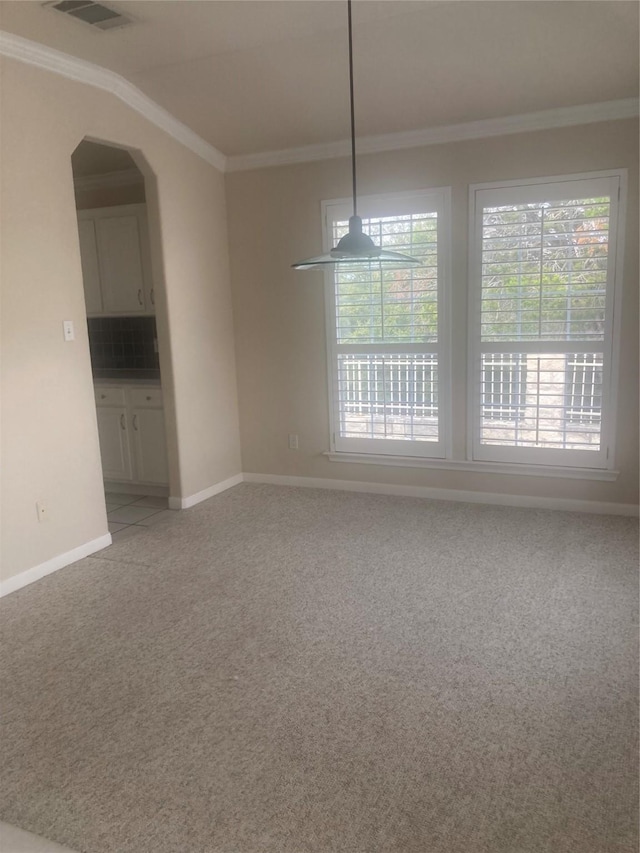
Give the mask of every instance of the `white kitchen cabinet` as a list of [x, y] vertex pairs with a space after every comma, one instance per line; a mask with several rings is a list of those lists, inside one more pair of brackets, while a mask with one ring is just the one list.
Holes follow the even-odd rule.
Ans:
[[133, 471], [126, 410], [119, 407], [97, 406], [97, 418], [101, 457], [104, 478], [109, 480], [124, 481], [133, 481]]
[[154, 314], [154, 291], [151, 271], [149, 239], [145, 204], [137, 204], [106, 208], [78, 211], [78, 223], [87, 316], [108, 316], [146, 314]]
[[146, 409], [134, 408], [132, 412], [132, 417], [134, 452], [136, 462], [137, 478], [140, 482], [158, 484], [168, 483], [168, 469], [166, 457], [166, 439], [163, 409], [151, 408]]
[[98, 258], [97, 244], [94, 221], [90, 219], [80, 219], [78, 223], [82, 271], [85, 295], [86, 310], [88, 315], [98, 315], [102, 313], [103, 307]]
[[158, 387], [133, 385], [129, 386], [118, 386], [96, 383], [95, 392], [104, 480], [145, 484], [168, 485], [168, 468], [166, 452], [166, 439], [162, 393]]
[[118, 313], [133, 314], [145, 310], [144, 287], [138, 218], [134, 216], [119, 216], [100, 218], [95, 221], [97, 235], [103, 300], [105, 313]]

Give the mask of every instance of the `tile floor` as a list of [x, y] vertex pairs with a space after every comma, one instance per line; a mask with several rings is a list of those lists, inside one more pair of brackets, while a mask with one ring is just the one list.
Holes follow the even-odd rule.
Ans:
[[41, 837], [0, 821], [0, 850], [3, 853], [73, 853], [70, 848], [64, 847]]
[[168, 499], [164, 497], [136, 495], [107, 491], [105, 495], [108, 521], [108, 528], [114, 542], [134, 534], [143, 528], [153, 526], [164, 521], [173, 514], [168, 508]]

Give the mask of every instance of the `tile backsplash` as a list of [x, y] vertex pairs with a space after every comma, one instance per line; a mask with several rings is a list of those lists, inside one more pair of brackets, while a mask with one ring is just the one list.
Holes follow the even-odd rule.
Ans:
[[88, 330], [92, 367], [94, 371], [103, 374], [107, 371], [113, 371], [116, 376], [118, 371], [131, 370], [159, 372], [159, 362], [157, 350], [157, 338], [155, 317], [110, 317], [88, 318]]

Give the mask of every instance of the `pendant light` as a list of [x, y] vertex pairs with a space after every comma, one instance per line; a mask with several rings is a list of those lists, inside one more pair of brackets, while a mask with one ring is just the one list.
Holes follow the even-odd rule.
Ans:
[[351, 130], [352, 183], [353, 199], [353, 214], [350, 218], [348, 232], [329, 253], [292, 264], [293, 269], [308, 270], [333, 265], [351, 266], [356, 265], [380, 265], [380, 267], [396, 269], [422, 266], [422, 261], [407, 255], [386, 250], [376, 245], [370, 237], [363, 232], [361, 219], [357, 214], [355, 131], [352, 31], [352, 0], [347, 0], [348, 25], [349, 63]]

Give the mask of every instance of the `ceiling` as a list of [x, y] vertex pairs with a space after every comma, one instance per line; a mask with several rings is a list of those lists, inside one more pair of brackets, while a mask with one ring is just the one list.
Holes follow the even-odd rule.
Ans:
[[[349, 133], [346, 3], [325, 0], [103, 0], [110, 7], [135, 19], [131, 26], [103, 32], [34, 2], [1, 0], [0, 28], [98, 64], [122, 75], [226, 155], [232, 156], [342, 140]], [[357, 134], [361, 136], [392, 133], [638, 96], [638, 3], [624, 0], [390, 0], [356, 0], [353, 11]]]

